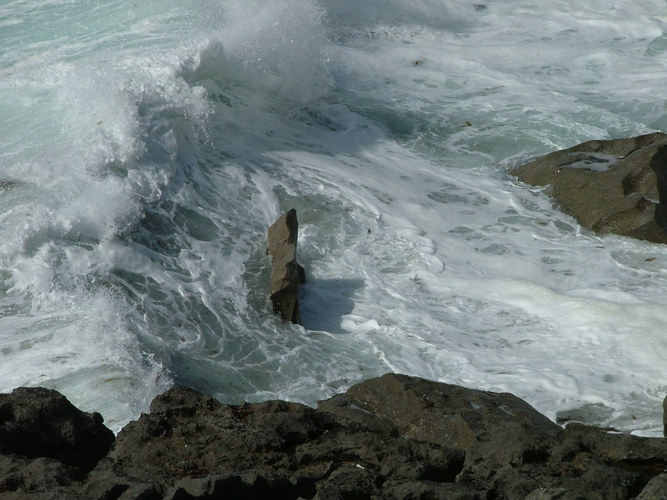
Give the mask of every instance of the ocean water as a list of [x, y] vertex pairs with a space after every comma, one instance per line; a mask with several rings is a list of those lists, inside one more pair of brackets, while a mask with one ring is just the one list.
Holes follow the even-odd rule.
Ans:
[[[630, 1], [504, 0], [218, 0], [137, 2], [118, 0], [1, 0], [0, 5], [0, 391], [35, 384], [58, 389], [82, 409], [100, 411], [114, 432], [146, 410], [152, 398], [174, 384], [186, 385], [230, 403], [281, 398], [312, 404], [369, 377], [392, 371], [488, 390], [513, 392], [556, 421], [575, 420], [647, 436], [662, 436], [662, 404], [667, 388], [667, 247], [611, 235], [598, 237], [559, 210], [544, 190], [520, 184], [510, 174], [511, 168], [540, 155], [588, 140], [625, 137], [667, 129], [667, 0]], [[299, 258], [309, 278], [301, 293], [303, 327], [279, 322], [268, 303], [270, 262], [265, 253], [266, 229], [283, 211], [296, 207], [300, 224]]]

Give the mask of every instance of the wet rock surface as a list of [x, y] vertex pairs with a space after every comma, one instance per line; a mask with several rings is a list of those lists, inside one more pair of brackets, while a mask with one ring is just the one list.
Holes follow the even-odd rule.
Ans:
[[297, 324], [301, 324], [298, 302], [298, 290], [299, 284], [305, 282], [305, 270], [297, 263], [297, 251], [298, 223], [296, 210], [292, 209], [281, 216], [274, 224], [269, 227], [267, 234], [267, 252], [272, 258], [271, 290], [270, 297], [274, 312], [284, 320]]
[[653, 133], [632, 138], [611, 140], [589, 141], [564, 150], [553, 152], [515, 169], [511, 172], [521, 181], [536, 186], [550, 186], [553, 198], [569, 213], [575, 216], [581, 225], [600, 234], [611, 233], [628, 236], [657, 243], [667, 243], [667, 140], [667, 134]]
[[27, 456], [4, 448], [0, 457], [0, 497], [5, 498], [83, 498], [190, 499], [194, 498], [293, 499], [407, 499], [412, 498], [459, 499], [518, 498], [545, 499], [590, 499], [663, 498], [667, 464], [667, 440], [610, 433], [600, 429], [574, 424], [563, 430], [515, 396], [468, 389], [407, 376], [390, 374], [354, 385], [348, 392], [320, 403], [318, 409], [279, 400], [231, 406], [185, 388], [175, 388], [156, 398], [147, 413], [121, 430], [109, 452], [89, 472], [51, 457]]

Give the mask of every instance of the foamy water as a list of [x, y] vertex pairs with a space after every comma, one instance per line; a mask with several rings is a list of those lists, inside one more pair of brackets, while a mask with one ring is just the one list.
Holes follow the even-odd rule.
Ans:
[[[665, 77], [667, 44], [665, 2], [519, 2], [290, 0], [127, 3], [16, 0], [0, 7], [0, 391], [27, 384], [57, 388], [83, 409], [100, 411], [115, 431], [147, 409], [152, 398], [173, 384], [184, 384], [231, 403], [280, 397], [311, 404], [368, 377], [395, 371], [487, 390], [514, 392], [553, 419], [573, 419], [644, 435], [662, 436], [662, 401], [667, 391], [667, 272], [665, 247], [615, 236], [596, 237], [558, 209], [545, 191], [518, 183], [508, 171], [525, 160], [587, 140], [626, 137], [667, 128]], [[303, 327], [284, 324], [274, 317], [267, 299], [270, 262], [264, 252], [266, 227], [286, 209], [297, 208], [300, 224], [299, 258], [309, 277], [301, 295]]]

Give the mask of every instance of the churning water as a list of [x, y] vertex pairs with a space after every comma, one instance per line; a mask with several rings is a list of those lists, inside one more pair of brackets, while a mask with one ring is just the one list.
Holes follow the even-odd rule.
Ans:
[[[185, 384], [227, 403], [280, 397], [312, 404], [365, 378], [393, 371], [489, 390], [514, 392], [553, 419], [569, 418], [646, 435], [662, 434], [662, 402], [667, 388], [667, 247], [615, 236], [598, 237], [558, 210], [545, 191], [520, 184], [508, 173], [511, 167], [550, 151], [593, 139], [627, 137], [667, 128], [667, 2], [532, 0], [363, 0], [222, 0], [133, 2], [125, 0], [3, 0], [0, 11], [0, 391], [36, 384], [58, 389], [84, 410], [99, 410], [114, 431], [147, 409], [151, 399], [173, 384]], [[267, 301], [270, 262], [265, 252], [265, 229], [288, 208], [297, 208], [300, 222], [299, 256], [309, 278], [301, 294], [303, 327], [280, 323]]]

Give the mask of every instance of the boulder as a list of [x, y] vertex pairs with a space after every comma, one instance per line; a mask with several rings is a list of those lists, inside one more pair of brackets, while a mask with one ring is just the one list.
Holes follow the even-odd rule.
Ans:
[[84, 472], [88, 472], [107, 454], [114, 440], [114, 434], [103, 425], [103, 419], [99, 413], [85, 413], [75, 407], [62, 395], [56, 391], [38, 387], [32, 388], [17, 388], [10, 394], [0, 394], [0, 453], [4, 455], [16, 454], [31, 458], [47, 457], [77, 468]]
[[466, 485], [478, 492], [501, 498], [577, 498], [623, 499], [635, 496], [667, 465], [667, 441], [663, 439], [650, 439], [610, 433], [594, 427], [574, 426], [563, 429], [542, 415], [525, 402], [510, 394], [474, 390], [403, 375], [388, 374], [356, 384], [345, 393], [319, 403], [318, 408], [364, 424], [372, 428], [385, 430], [393, 426], [398, 436], [442, 445], [446, 448], [459, 450], [465, 454], [465, 463], [456, 478], [457, 485]]
[[521, 463], [533, 455], [541, 454], [540, 450], [562, 432], [562, 428], [538, 412], [525, 402], [511, 394], [480, 391], [403, 375], [388, 374], [378, 378], [370, 379], [354, 386], [345, 393], [319, 403], [318, 408], [364, 423], [371, 418], [376, 418], [395, 427], [401, 436], [437, 443], [451, 448], [478, 452], [484, 455], [485, 460], [504, 463]]
[[268, 230], [268, 237], [267, 252], [272, 258], [271, 288], [270, 299], [273, 305], [273, 310], [285, 321], [290, 321], [296, 324], [300, 324], [300, 318], [298, 306], [298, 286], [305, 281], [305, 273], [303, 269], [297, 262], [297, 246], [298, 224], [296, 210], [291, 209], [278, 219]]
[[658, 243], [667, 243], [667, 150], [667, 135], [657, 132], [637, 137], [624, 139], [589, 141], [567, 149], [553, 152], [511, 171], [520, 181], [537, 186], [550, 186], [553, 197], [568, 212], [575, 216], [581, 225], [600, 234], [609, 233], [623, 235]]

